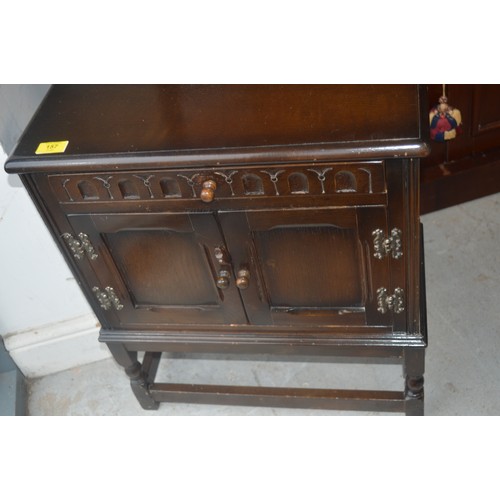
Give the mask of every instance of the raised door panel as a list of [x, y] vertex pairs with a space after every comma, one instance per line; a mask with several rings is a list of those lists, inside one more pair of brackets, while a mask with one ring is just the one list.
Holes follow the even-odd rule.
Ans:
[[138, 324], [164, 325], [179, 324], [207, 324], [246, 323], [246, 318], [237, 289], [233, 288], [221, 290], [216, 286], [218, 265], [214, 257], [214, 249], [224, 243], [213, 214], [182, 214], [130, 214], [124, 215], [110, 214], [74, 215], [68, 217], [76, 233], [85, 232], [97, 250], [98, 257], [92, 260], [91, 264], [100, 282], [100, 290], [105, 291], [108, 286], [114, 290], [123, 307], [114, 311], [123, 327]]
[[[382, 315], [377, 311], [375, 291], [388, 275], [388, 261], [374, 259], [370, 238], [363, 229], [357, 210], [353, 209], [332, 209], [261, 211], [242, 213], [224, 213], [220, 215], [236, 273], [247, 268], [249, 272], [248, 287], [241, 289], [242, 296], [249, 319], [253, 324], [300, 325], [386, 325], [391, 323], [391, 315]], [[385, 210], [381, 207], [370, 210], [371, 222], [385, 229]]]
[[[332, 225], [304, 226], [303, 227], [283, 226], [254, 231], [254, 240], [257, 254], [260, 258], [260, 269], [272, 306], [275, 310], [294, 308], [330, 308], [335, 307], [352, 308], [361, 307], [363, 300], [362, 286], [357, 241], [355, 228], [345, 228]], [[307, 263], [313, 263], [313, 267]]]

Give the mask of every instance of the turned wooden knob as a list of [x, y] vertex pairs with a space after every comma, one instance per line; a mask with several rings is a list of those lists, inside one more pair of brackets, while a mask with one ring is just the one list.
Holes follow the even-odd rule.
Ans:
[[248, 270], [246, 269], [241, 269], [238, 273], [236, 282], [236, 286], [240, 289], [244, 289], [248, 288], [250, 280], [250, 274]]
[[230, 283], [230, 275], [228, 271], [226, 270], [221, 270], [217, 278], [216, 285], [219, 289], [227, 289]]
[[202, 183], [202, 189], [200, 197], [203, 202], [208, 203], [212, 202], [215, 196], [215, 191], [217, 187], [216, 181], [212, 180], [208, 180]]

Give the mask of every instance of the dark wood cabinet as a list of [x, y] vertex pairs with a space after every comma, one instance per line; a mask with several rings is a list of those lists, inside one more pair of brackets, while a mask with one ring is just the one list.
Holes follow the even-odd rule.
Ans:
[[[427, 213], [471, 200], [500, 191], [500, 85], [471, 84], [467, 85], [452, 84], [445, 87], [450, 104], [459, 109], [463, 120], [462, 133], [454, 139], [443, 143], [432, 142], [430, 155], [421, 162], [421, 213]], [[428, 91], [430, 107], [436, 104], [442, 92], [442, 85], [428, 85]]]
[[[54, 86], [5, 167], [20, 174], [103, 326], [100, 337], [130, 376], [133, 390], [144, 408], [154, 408], [163, 400], [328, 408], [373, 409], [423, 414], [423, 377], [426, 340], [424, 283], [419, 214], [419, 157], [427, 155], [425, 89], [414, 86], [295, 86], [154, 85], [148, 86]], [[399, 361], [403, 364], [404, 388], [401, 392], [260, 388], [156, 383], [155, 374], [162, 351], [248, 353], [353, 357], [371, 360]], [[49, 154], [36, 154], [40, 144], [48, 144]], [[63, 152], [50, 153], [50, 143], [55, 143]], [[57, 144], [67, 139], [66, 149]], [[137, 353], [146, 352], [141, 363]]]

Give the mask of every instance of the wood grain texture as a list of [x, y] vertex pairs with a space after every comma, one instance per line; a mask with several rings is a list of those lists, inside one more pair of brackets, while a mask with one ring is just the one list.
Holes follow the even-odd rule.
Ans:
[[[18, 171], [103, 326], [101, 337], [130, 377], [132, 389], [144, 408], [155, 408], [164, 399], [305, 407], [387, 409], [417, 413], [423, 412], [423, 350], [427, 342], [423, 332], [418, 215], [418, 157], [426, 153], [427, 111], [422, 108], [423, 89], [416, 86], [328, 86], [155, 85], [149, 86], [55, 86], [6, 165], [9, 171]], [[350, 356], [406, 362], [403, 392], [313, 390], [167, 386], [154, 382], [160, 353], [168, 351], [258, 353], [287, 355]], [[376, 256], [374, 230], [389, 236], [394, 228], [400, 236], [401, 256]], [[75, 259], [64, 237], [67, 233], [92, 245], [98, 257]], [[35, 144], [51, 140], [70, 140], [66, 153], [39, 157], [33, 154]], [[102, 308], [93, 291], [113, 291], [114, 307]], [[404, 297], [401, 311], [389, 306], [395, 290]], [[387, 289], [387, 308], [380, 307], [379, 291]], [[141, 366], [136, 351], [148, 352]]]
[[[191, 162], [217, 163], [246, 159], [284, 161], [287, 157], [296, 160], [313, 155], [318, 158], [345, 156], [356, 149], [359, 158], [412, 155], [421, 156], [428, 152], [425, 136], [426, 124], [422, 122], [420, 100], [424, 98], [415, 85], [124, 85], [58, 85], [52, 87], [27, 131], [21, 139], [7, 165], [10, 171], [39, 171], [62, 159], [66, 163], [94, 165], [103, 159], [96, 155], [107, 155], [107, 163], [125, 162], [134, 154], [133, 163], [137, 164], [154, 162], [161, 151], [163, 161], [171, 160], [179, 165]], [[54, 155], [49, 159], [34, 154], [39, 143], [53, 140], [68, 140], [69, 144], [64, 155]]]

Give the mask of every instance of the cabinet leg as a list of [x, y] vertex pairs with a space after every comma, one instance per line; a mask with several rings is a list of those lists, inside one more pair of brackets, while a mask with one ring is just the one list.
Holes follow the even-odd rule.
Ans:
[[137, 359], [137, 352], [132, 352], [125, 349], [124, 345], [120, 343], [108, 343], [107, 345], [116, 361], [124, 368], [127, 375], [130, 379], [131, 388], [142, 408], [150, 410], [158, 409], [159, 403], [153, 399], [149, 391], [147, 378], [147, 374], [144, 373], [141, 363]]
[[416, 348], [404, 350], [404, 361], [403, 366], [405, 381], [405, 413], [409, 416], [424, 416], [424, 379], [423, 375], [425, 368], [425, 353], [424, 349]]

